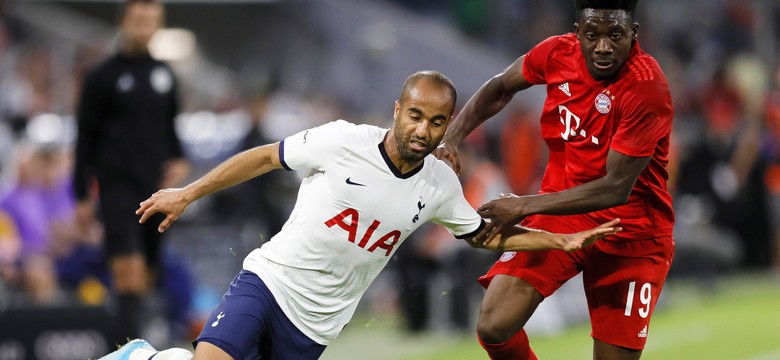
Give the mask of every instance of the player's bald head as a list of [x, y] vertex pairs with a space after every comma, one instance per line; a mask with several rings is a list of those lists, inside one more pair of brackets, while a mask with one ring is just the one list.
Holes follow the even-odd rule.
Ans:
[[453, 83], [445, 75], [436, 71], [427, 70], [416, 72], [407, 77], [403, 85], [399, 100], [403, 104], [413, 92], [417, 90], [419, 84], [424, 81], [430, 83], [436, 90], [444, 90], [450, 98], [453, 111], [457, 100], [457, 92]]

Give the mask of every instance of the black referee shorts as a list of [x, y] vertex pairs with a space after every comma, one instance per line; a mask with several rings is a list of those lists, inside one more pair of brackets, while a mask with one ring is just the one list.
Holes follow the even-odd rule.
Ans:
[[140, 252], [144, 255], [148, 266], [153, 268], [157, 266], [161, 247], [162, 235], [156, 229], [165, 217], [161, 214], [157, 214], [148, 219], [143, 225], [138, 223], [140, 217], [134, 213], [139, 207], [140, 203], [152, 195], [153, 191], [146, 192], [138, 190], [129, 184], [119, 183], [104, 184], [100, 183], [100, 211], [105, 230], [104, 243], [104, 252], [107, 259], [122, 255], [127, 255]]

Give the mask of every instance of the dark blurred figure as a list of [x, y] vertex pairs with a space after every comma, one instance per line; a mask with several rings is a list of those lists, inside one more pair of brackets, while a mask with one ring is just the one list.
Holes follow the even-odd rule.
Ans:
[[769, 163], [766, 176], [766, 183], [770, 197], [769, 198], [771, 213], [771, 220], [773, 232], [772, 266], [776, 272], [780, 273], [780, 64], [774, 70], [772, 77], [771, 88], [766, 100], [764, 111], [764, 115], [766, 126], [768, 131], [764, 134], [764, 145], [763, 152], [768, 159]]
[[[268, 241], [272, 235], [278, 233], [286, 219], [286, 215], [292, 208], [297, 188], [289, 185], [295, 182], [294, 173], [280, 172], [272, 172], [260, 178], [251, 179], [215, 195], [214, 212], [221, 218], [234, 224], [240, 229], [247, 249], [253, 249], [260, 245], [257, 241]], [[274, 86], [270, 85], [258, 90], [248, 90], [243, 100], [244, 107], [241, 111], [249, 120], [251, 126], [236, 148], [238, 152], [277, 141], [268, 134], [266, 122], [268, 115], [268, 110], [274, 91]]]
[[92, 179], [96, 177], [101, 218], [105, 229], [105, 252], [112, 275], [112, 286], [118, 305], [118, 318], [122, 332], [118, 334], [117, 343], [141, 336], [141, 319], [144, 309], [144, 299], [152, 290], [158, 268], [162, 238], [156, 229], [160, 219], [139, 225], [134, 211], [142, 200], [156, 189], [174, 187], [186, 178], [189, 172], [189, 164], [183, 157], [181, 144], [174, 130], [174, 118], [180, 112], [176, 77], [168, 65], [152, 58], [148, 51], [148, 45], [153, 35], [163, 25], [164, 7], [155, 0], [128, 0], [122, 6], [119, 17], [120, 38], [118, 51], [89, 72], [84, 81], [78, 109], [78, 136], [74, 180], [75, 193], [79, 201], [77, 213], [82, 226], [96, 221]]
[[[693, 142], [687, 145], [680, 164], [676, 187], [681, 222], [676, 230], [683, 236], [679, 239], [681, 250], [677, 257], [685, 255], [686, 240], [695, 241], [696, 235], [704, 235], [709, 245], [701, 244], [695, 252], [700, 257], [704, 255], [700, 249], [709, 248], [707, 253], [714, 252], [711, 257], [697, 262], [708, 268], [692, 270], [711, 272], [738, 265], [745, 267], [767, 267], [770, 259], [769, 243], [770, 231], [768, 212], [768, 195], [764, 180], [766, 168], [765, 160], [759, 156], [760, 124], [759, 119], [732, 78], [729, 66], [723, 66], [714, 72], [709, 83], [699, 91], [696, 103], [701, 119], [699, 135]], [[690, 266], [696, 262], [679, 261], [680, 267]], [[684, 227], [693, 223], [695, 227], [686, 231]], [[718, 241], [725, 241], [720, 245], [711, 245]], [[736, 242], [736, 246], [728, 244]]]

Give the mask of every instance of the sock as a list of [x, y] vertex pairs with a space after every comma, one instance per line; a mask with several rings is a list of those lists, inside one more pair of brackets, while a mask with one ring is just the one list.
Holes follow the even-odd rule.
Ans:
[[118, 325], [117, 331], [118, 339], [117, 344], [125, 344], [129, 339], [141, 338], [141, 319], [143, 303], [143, 300], [141, 296], [133, 294], [120, 294], [117, 296], [118, 304], [118, 315], [117, 319]]
[[477, 335], [480, 344], [492, 360], [538, 360], [538, 359], [530, 347], [527, 335], [524, 329], [521, 329], [506, 342], [497, 344], [490, 344], [485, 342]]
[[148, 358], [144, 358], [144, 360], [192, 360], [193, 354], [188, 350], [180, 348], [172, 348], [162, 351], [161, 351]]

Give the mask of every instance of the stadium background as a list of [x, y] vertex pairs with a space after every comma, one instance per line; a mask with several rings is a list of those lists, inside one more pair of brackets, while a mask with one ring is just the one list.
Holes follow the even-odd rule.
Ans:
[[[387, 126], [404, 76], [419, 69], [438, 69], [457, 84], [461, 105], [484, 82], [540, 40], [570, 30], [575, 14], [570, 0], [430, 0], [325, 0], [209, 1], [167, 1], [167, 26], [153, 42], [154, 55], [170, 61], [182, 81], [183, 111], [176, 123], [197, 176], [239, 150], [247, 135], [258, 130], [271, 140], [338, 118]], [[656, 57], [669, 78], [676, 111], [670, 185], [675, 195], [677, 252], [673, 269], [651, 330], [645, 359], [780, 359], [780, 345], [780, 155], [780, 2], [773, 0], [641, 0], [638, 11], [641, 47]], [[19, 168], [28, 152], [57, 149], [64, 157], [51, 165], [67, 175], [74, 134], [73, 112], [83, 71], [114, 49], [116, 1], [0, 0], [0, 199], [18, 185]], [[472, 281], [492, 259], [490, 254], [472, 255], [428, 227], [415, 235], [367, 293], [354, 321], [326, 352], [324, 359], [373, 357], [377, 359], [470, 359], [483, 357], [471, 331], [481, 290]], [[153, 302], [147, 334], [155, 345], [186, 344], [240, 266], [244, 255], [270, 237], [270, 231], [293, 205], [297, 173], [198, 201], [169, 232], [167, 247], [170, 258], [181, 260], [180, 314], [165, 317], [166, 298], [158, 293]], [[99, 344], [112, 303], [97, 275], [69, 283], [61, 280], [51, 284], [54, 295], [36, 298], [0, 275], [0, 358], [67, 359], [109, 346]], [[517, 96], [511, 106], [465, 144], [475, 168], [500, 169], [484, 187], [482, 197], [499, 188], [521, 193], [534, 192], [546, 154], [536, 136], [536, 121], [545, 93], [538, 87]], [[543, 305], [528, 327], [540, 357], [553, 359], [590, 358], [590, 346], [584, 302], [578, 282], [573, 281]], [[7, 230], [14, 222], [4, 218], [0, 244], [13, 238]], [[452, 259], [463, 257], [472, 265], [464, 275]], [[466, 309], [466, 327], [448, 308]], [[465, 280], [468, 288], [455, 290]]]

